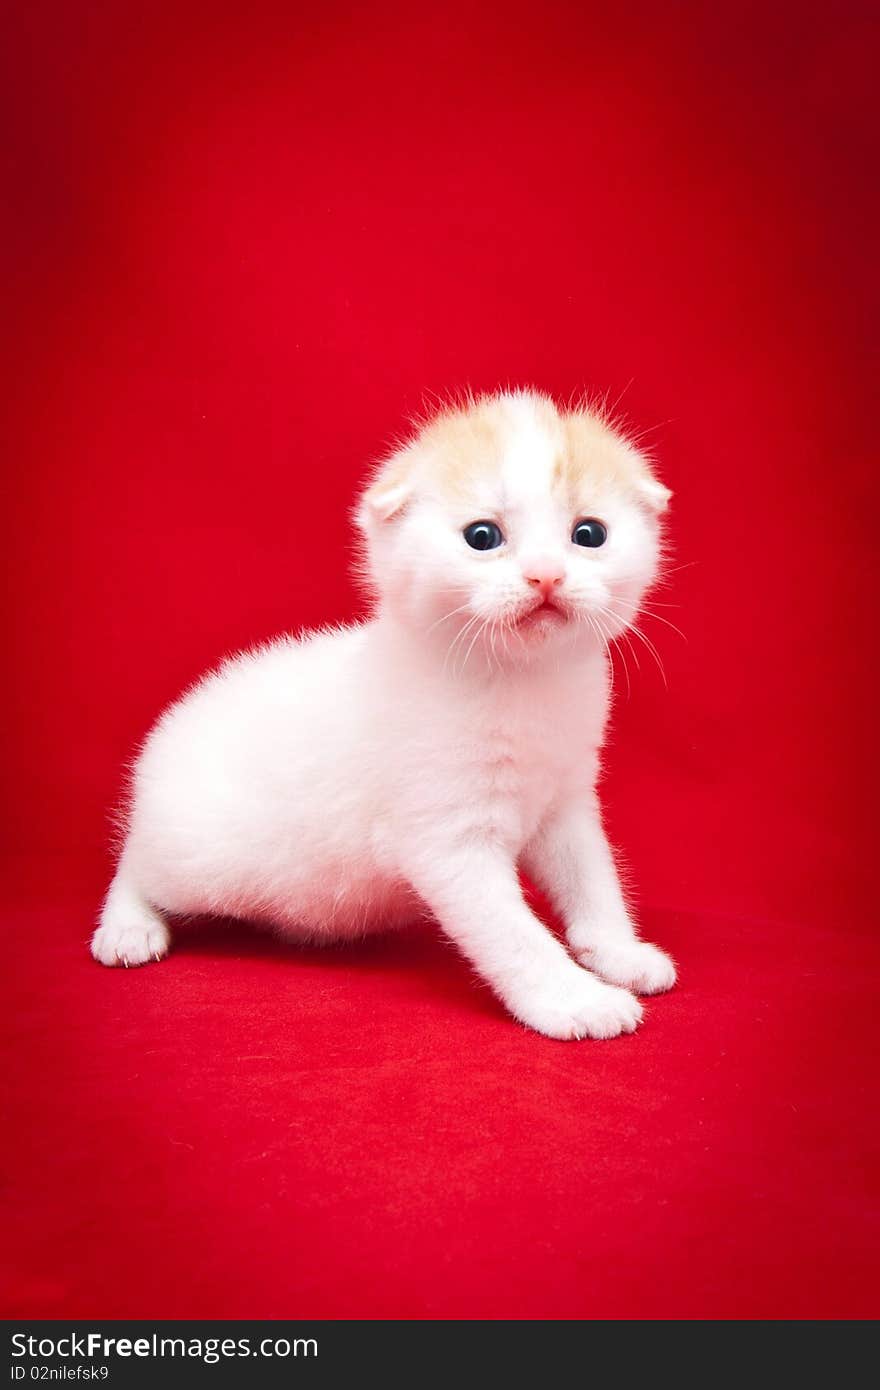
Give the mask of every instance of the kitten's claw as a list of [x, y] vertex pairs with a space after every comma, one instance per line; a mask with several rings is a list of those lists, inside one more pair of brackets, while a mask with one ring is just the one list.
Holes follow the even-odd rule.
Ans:
[[580, 963], [610, 983], [644, 995], [660, 993], [672, 989], [677, 977], [676, 966], [668, 955], [653, 944], [635, 939], [597, 944], [579, 956]]

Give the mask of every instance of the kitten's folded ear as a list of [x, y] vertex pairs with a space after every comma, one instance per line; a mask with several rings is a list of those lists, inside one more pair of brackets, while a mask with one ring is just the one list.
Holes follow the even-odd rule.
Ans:
[[412, 491], [412, 461], [407, 451], [401, 451], [384, 463], [362, 495], [359, 511], [361, 523], [365, 524], [371, 520], [383, 522], [389, 520], [404, 509]]
[[673, 495], [671, 491], [650, 474], [644, 473], [637, 482], [637, 490], [640, 498], [654, 514], [660, 515], [665, 512]]

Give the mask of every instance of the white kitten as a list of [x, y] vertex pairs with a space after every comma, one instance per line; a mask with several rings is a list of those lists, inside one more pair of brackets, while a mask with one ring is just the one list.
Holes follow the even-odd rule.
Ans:
[[[166, 711], [146, 741], [135, 768], [125, 845], [90, 949], [103, 964], [138, 965], [165, 955], [170, 939], [164, 913], [214, 913], [270, 921], [290, 940], [327, 941], [406, 923], [423, 903], [517, 1019], [552, 1038], [608, 1037], [635, 1029], [642, 1011], [634, 994], [666, 990], [676, 980], [672, 960], [639, 938], [628, 913], [602, 827], [595, 786], [609, 702], [607, 643], [630, 625], [659, 564], [659, 515], [670, 497], [637, 450], [588, 407], [563, 412], [537, 393], [516, 391], [444, 409], [380, 468], [361, 500], [356, 519], [364, 537], [364, 569], [376, 596], [375, 616], [363, 625], [281, 641], [229, 661]], [[564, 920], [570, 954], [531, 913], [520, 890], [518, 864], [546, 891]]]

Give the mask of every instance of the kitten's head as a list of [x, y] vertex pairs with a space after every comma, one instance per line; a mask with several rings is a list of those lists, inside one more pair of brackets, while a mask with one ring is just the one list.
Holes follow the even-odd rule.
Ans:
[[671, 495], [653, 474], [645, 457], [593, 407], [561, 410], [546, 396], [527, 390], [480, 397], [460, 406], [443, 408], [381, 465], [360, 500], [358, 521], [366, 540], [366, 576], [386, 609], [449, 655], [453, 670], [468, 664], [532, 661], [568, 647], [600, 646], [634, 623], [641, 598], [657, 574], [660, 551], [660, 518]]

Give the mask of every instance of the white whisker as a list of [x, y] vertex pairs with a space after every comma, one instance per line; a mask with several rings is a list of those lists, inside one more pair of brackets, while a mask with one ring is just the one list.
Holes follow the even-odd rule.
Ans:
[[635, 613], [643, 613], [647, 616], [665, 625], [686, 641], [688, 640], [686, 634], [672, 622], [663, 616], [653, 611], [653, 604], [634, 603], [619, 596], [614, 596], [613, 603], [621, 604], [630, 609]]
[[474, 633], [472, 637], [463, 661], [461, 668], [462, 674], [475, 644], [485, 630], [489, 620], [483, 619], [479, 626]]
[[470, 610], [470, 603], [469, 601], [443, 615], [433, 623], [426, 629], [425, 636], [430, 635], [436, 628], [460, 613]]
[[631, 634], [639, 638], [643, 643], [651, 654], [658, 667], [664, 682], [664, 686], [668, 689], [668, 683], [664, 666], [655, 646], [635, 624], [631, 624], [626, 630]]
[[443, 672], [445, 673], [449, 661], [457, 645], [462, 642], [465, 636], [470, 630], [479, 620], [479, 614], [473, 614], [469, 620], [462, 626], [452, 639], [447, 649], [443, 665]]

